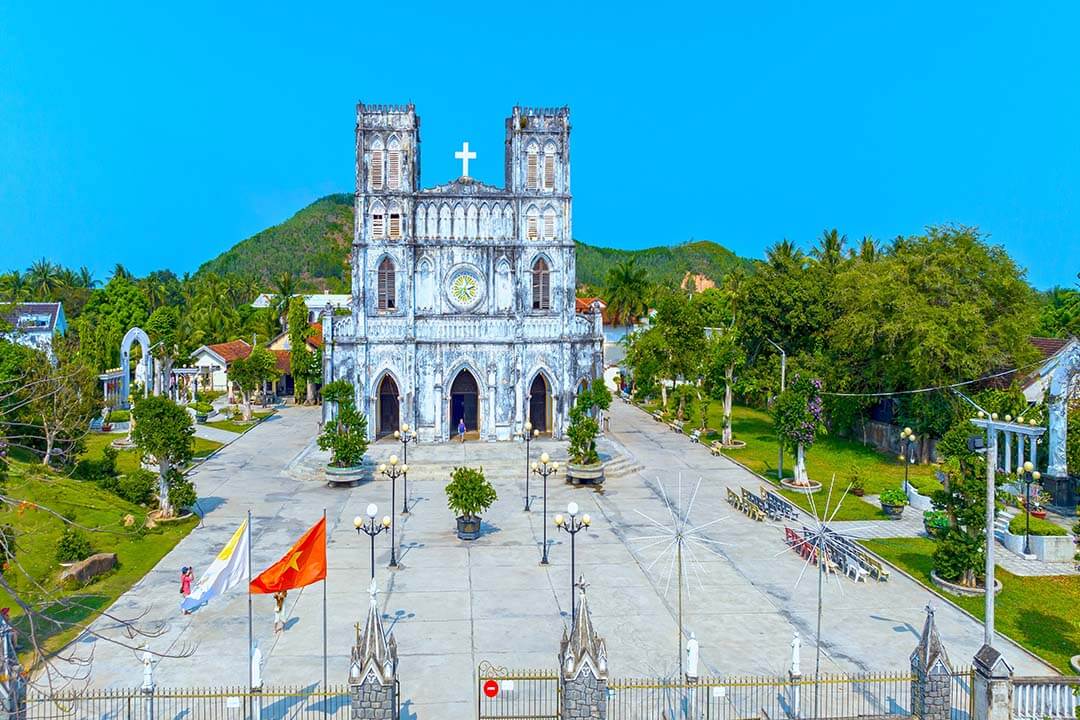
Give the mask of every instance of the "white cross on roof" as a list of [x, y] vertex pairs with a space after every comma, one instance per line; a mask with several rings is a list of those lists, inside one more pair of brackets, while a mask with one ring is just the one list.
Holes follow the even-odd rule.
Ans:
[[469, 143], [467, 142], [463, 142], [462, 151], [455, 151], [455, 159], [461, 160], [463, 165], [462, 177], [469, 178], [469, 161], [477, 157], [475, 152], [469, 152]]

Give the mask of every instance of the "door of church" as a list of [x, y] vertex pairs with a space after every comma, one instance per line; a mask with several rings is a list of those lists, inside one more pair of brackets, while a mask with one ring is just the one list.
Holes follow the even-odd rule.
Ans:
[[543, 433], [549, 432], [549, 396], [547, 382], [542, 374], [538, 374], [531, 385], [529, 393], [529, 419], [533, 428]]
[[381, 438], [394, 432], [399, 426], [399, 406], [397, 385], [391, 377], [387, 374], [379, 385], [378, 404], [378, 424], [375, 437]]
[[450, 400], [450, 426], [454, 435], [458, 433], [459, 421], [463, 419], [467, 434], [479, 431], [478, 406], [478, 388], [475, 378], [466, 370], [462, 370], [455, 379], [451, 387]]

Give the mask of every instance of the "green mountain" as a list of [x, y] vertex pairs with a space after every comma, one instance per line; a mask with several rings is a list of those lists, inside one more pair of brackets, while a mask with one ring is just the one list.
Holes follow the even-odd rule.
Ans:
[[672, 287], [690, 284], [697, 275], [699, 284], [718, 283], [733, 267], [748, 264], [748, 260], [741, 258], [715, 242], [703, 240], [672, 246], [663, 246], [637, 250], [629, 250], [597, 247], [578, 242], [576, 253], [578, 285], [602, 286], [608, 269], [620, 261], [629, 258], [635, 258], [638, 266], [647, 269], [652, 282]]
[[227, 251], [202, 265], [197, 272], [233, 273], [254, 276], [269, 284], [272, 278], [289, 270], [305, 284], [332, 291], [347, 291], [349, 272], [348, 259], [354, 231], [353, 197], [348, 194], [334, 194], [320, 199], [299, 211], [286, 221], [262, 231], [240, 242]]
[[[325, 290], [345, 292], [348, 288], [349, 269], [348, 260], [354, 225], [353, 197], [347, 194], [336, 194], [319, 199], [287, 220], [242, 241], [229, 250], [202, 265], [198, 272], [232, 273], [256, 276], [269, 286], [273, 278], [286, 271], [292, 272], [305, 284]], [[732, 267], [748, 262], [718, 244], [710, 241], [694, 241], [679, 245], [630, 250], [599, 247], [577, 242], [577, 276], [579, 285], [602, 286], [608, 269], [621, 260], [631, 257], [648, 270], [651, 281], [674, 287], [681, 285], [688, 276], [701, 276], [700, 280], [718, 282]]]

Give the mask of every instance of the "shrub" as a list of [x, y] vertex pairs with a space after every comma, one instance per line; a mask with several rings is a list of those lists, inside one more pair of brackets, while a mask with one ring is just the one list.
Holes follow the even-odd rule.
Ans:
[[168, 480], [168, 496], [170, 505], [178, 511], [190, 508], [197, 502], [197, 495], [192, 482], [187, 476], [177, 470], [173, 470], [170, 474]]
[[213, 410], [213, 406], [208, 402], [198, 402], [192, 403], [187, 406], [199, 414], [210, 414]]
[[924, 519], [924, 524], [927, 529], [929, 534], [935, 537], [939, 537], [943, 535], [947, 532], [950, 526], [948, 515], [944, 511], [936, 510], [924, 511], [923, 517]]
[[123, 499], [135, 504], [148, 506], [152, 503], [157, 492], [158, 478], [156, 474], [144, 469], [139, 469], [121, 478], [118, 485], [117, 494]]
[[909, 502], [906, 494], [902, 489], [896, 488], [889, 488], [880, 493], [879, 499], [882, 505], [892, 505], [894, 506], [905, 505]]
[[[1064, 536], [1068, 534], [1065, 528], [1059, 526], [1051, 522], [1032, 516], [1030, 519], [1030, 535], [1037, 536]], [[1010, 521], [1009, 530], [1013, 535], [1025, 535], [1027, 526], [1027, 521], [1024, 514], [1019, 514]]]
[[130, 419], [130, 410], [111, 410], [108, 415], [107, 422], [112, 423], [128, 422]]
[[464, 467], [456, 467], [451, 474], [452, 481], [446, 485], [445, 490], [449, 508], [460, 516], [475, 517], [492, 505], [497, 498], [496, 490], [485, 478], [482, 468], [476, 469]]
[[69, 525], [65, 527], [56, 547], [55, 558], [59, 563], [76, 562], [84, 559], [92, 554], [92, 550], [89, 539], [79, 530]]
[[865, 482], [858, 465], [852, 465], [848, 476], [849, 488], [852, 494], [859, 495], [865, 491]]
[[110, 446], [106, 446], [101, 459], [95, 460], [81, 460], [76, 466], [72, 475], [78, 479], [93, 482], [103, 487], [110, 484], [109, 481], [115, 479], [117, 472], [116, 464], [119, 451]]
[[367, 431], [367, 417], [357, 410], [354, 401], [352, 384], [342, 379], [328, 384], [321, 389], [324, 401], [336, 403], [337, 409], [335, 420], [327, 423], [323, 434], [318, 437], [318, 446], [324, 450], [330, 450], [332, 455], [331, 464], [336, 467], [353, 467], [360, 464], [368, 448]]

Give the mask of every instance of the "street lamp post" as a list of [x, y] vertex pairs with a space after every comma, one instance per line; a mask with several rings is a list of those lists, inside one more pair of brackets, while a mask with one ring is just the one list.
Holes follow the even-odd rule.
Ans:
[[532, 439], [539, 437], [539, 429], [534, 429], [530, 421], [526, 421], [524, 425], [524, 430], [523, 435], [526, 446], [526, 471], [525, 502], [524, 511], [529, 512], [530, 508], [529, 477], [530, 479], [530, 444]]
[[[396, 504], [396, 479], [406, 473], [409, 465], [405, 464], [400, 464], [396, 455], [391, 455], [388, 464], [381, 464], [378, 469], [380, 473], [389, 478], [391, 485], [391, 507], [392, 511]], [[389, 567], [397, 568], [396, 547], [396, 529], [394, 521], [394, 515], [391, 513], [391, 554]]]
[[417, 442], [417, 435], [415, 430], [410, 430], [409, 423], [403, 423], [400, 430], [394, 430], [394, 438], [399, 440], [402, 444], [403, 452], [402, 463], [403, 461], [403, 502], [401, 514], [409, 514], [408, 504], [407, 481], [407, 449], [409, 442]]
[[910, 427], [905, 427], [901, 433], [900, 438], [902, 449], [899, 460], [904, 463], [904, 488], [905, 494], [908, 494], [909, 482], [909, 465], [915, 462], [912, 450], [917, 437]]
[[571, 501], [567, 506], [567, 518], [558, 513], [554, 520], [556, 527], [569, 533], [571, 538], [571, 602], [572, 618], [571, 629], [576, 622], [576, 600], [574, 592], [575, 564], [575, 537], [578, 532], [590, 526], [591, 519], [588, 513], [582, 514], [580, 518], [577, 517], [579, 508], [576, 502]]
[[371, 503], [366, 507], [367, 520], [360, 516], [356, 516], [353, 522], [358, 534], [363, 533], [368, 535], [370, 539], [371, 574], [371, 578], [374, 579], [375, 550], [374, 538], [379, 534], [389, 529], [392, 521], [390, 516], [384, 516], [380, 521], [376, 522], [376, 517], [378, 510], [376, 504]]
[[[782, 347], [766, 337], [766, 341], [775, 347], [781, 353], [781, 380], [780, 389], [781, 393], [785, 391], [786, 375], [786, 353]], [[779, 451], [778, 449], [778, 481], [783, 481], [783, 457], [784, 449], [782, 438], [778, 440]]]
[[545, 565], [549, 564], [548, 559], [547, 526], [547, 481], [548, 477], [557, 473], [559, 466], [558, 461], [551, 461], [547, 451], [541, 454], [540, 461], [532, 463], [532, 471], [542, 477], [543, 481], [543, 554], [540, 564]]
[[1030, 540], [1030, 521], [1032, 505], [1031, 486], [1032, 481], [1037, 482], [1041, 479], [1041, 473], [1035, 469], [1034, 465], [1030, 460], [1025, 462], [1018, 470], [1025, 484], [1025, 538], [1024, 553], [1027, 557], [1031, 555]]

